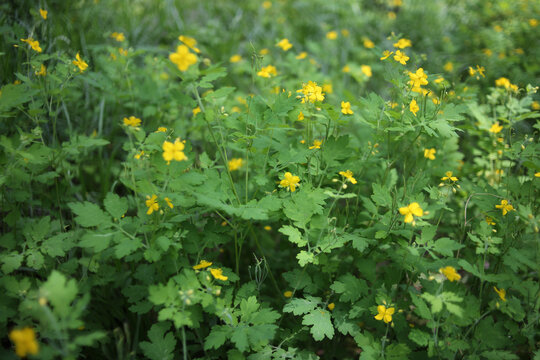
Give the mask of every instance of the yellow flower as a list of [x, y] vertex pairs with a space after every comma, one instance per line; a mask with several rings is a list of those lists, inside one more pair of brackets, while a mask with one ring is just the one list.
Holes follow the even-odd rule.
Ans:
[[272, 7], [272, 2], [270, 1], [265, 1], [262, 3], [262, 7], [266, 10]]
[[123, 121], [124, 125], [129, 126], [136, 127], [140, 126], [141, 122], [141, 119], [134, 117], [136, 116], [131, 116], [128, 118], [124, 117]]
[[294, 176], [289, 172], [284, 173], [284, 177], [280, 182], [280, 187], [287, 188], [287, 191], [295, 192], [296, 191], [296, 187], [299, 186], [300, 179], [298, 176]]
[[261, 49], [259, 53], [261, 54], [259, 55], [265, 55], [269, 54], [269, 49], [265, 48], [264, 48], [262, 49]]
[[395, 308], [391, 307], [387, 308], [383, 305], [379, 305], [377, 308], [378, 313], [375, 317], [376, 320], [382, 320], [386, 323], [388, 323], [392, 322], [392, 316], [395, 312]]
[[157, 132], [167, 132], [167, 128], [165, 127], [158, 127]]
[[424, 215], [424, 213], [422, 209], [418, 203], [414, 202], [405, 207], [401, 207], [399, 210], [400, 214], [405, 216], [404, 221], [405, 223], [409, 223], [412, 222], [414, 226], [415, 225], [414, 216], [416, 216], [420, 217]]
[[539, 22], [537, 19], [529, 19], [528, 22], [531, 27], [535, 27], [538, 26]]
[[322, 146], [322, 141], [317, 139], [315, 139], [313, 143], [313, 146], [310, 146], [309, 149], [320, 149], [321, 144]]
[[361, 65], [361, 71], [364, 75], [368, 77], [372, 77], [372, 70], [370, 66], [366, 65]]
[[490, 127], [489, 132], [494, 133], [499, 133], [503, 128], [504, 127], [498, 124], [500, 123], [496, 122]]
[[388, 50], [384, 50], [382, 55], [384, 55], [379, 59], [381, 60], [385, 60], [393, 54], [394, 53]]
[[446, 181], [444, 180], [449, 180], [453, 182], [459, 181], [458, 180], [458, 178], [454, 176], [452, 171], [448, 171], [444, 174], [447, 176], [442, 177], [441, 180]]
[[363, 46], [366, 48], [370, 49], [375, 47], [375, 44], [370, 39], [366, 38], [364, 38], [363, 41]]
[[294, 46], [289, 42], [290, 41], [286, 38], [285, 38], [281, 40], [275, 45], [281, 48], [282, 50], [287, 51]]
[[306, 53], [308, 52], [303, 52], [299, 53], [296, 57], [296, 59], [300, 59], [298, 60], [304, 59], [306, 58], [308, 54]]
[[199, 106], [198, 106], [192, 110], [193, 116], [194, 116], [201, 112], [201, 110]]
[[343, 29], [342, 28], [341, 33], [344, 37], [348, 37], [350, 34], [349, 30], [345, 29]]
[[22, 42], [26, 42], [33, 50], [39, 53], [43, 51], [42, 50], [40, 46], [39, 41], [35, 40], [31, 37], [26, 39], [21, 39]]
[[238, 54], [234, 54], [236, 55], [231, 56], [229, 60], [232, 63], [236, 63], [241, 61], [242, 59], [241, 55]]
[[534, 110], [540, 110], [540, 103], [537, 101], [533, 101], [531, 105], [531, 108]]
[[193, 38], [188, 36], [180, 35], [178, 38], [182, 43], [197, 53], [200, 53], [200, 50], [196, 47], [197, 43], [197, 41]]
[[397, 48], [402, 49], [409, 47], [413, 46], [412, 45], [411, 41], [407, 39], [403, 38], [401, 39], [400, 39], [395, 43], [392, 45]]
[[493, 55], [493, 51], [487, 48], [483, 49], [482, 48], [482, 52], [488, 57], [491, 57]]
[[485, 220], [488, 225], [492, 225], [492, 226], [496, 225], [496, 224], [491, 217], [487, 216], [486, 215]]
[[185, 147], [184, 143], [177, 138], [174, 143], [167, 141], [164, 142], [162, 147], [164, 151], [162, 155], [164, 160], [169, 164], [171, 160], [181, 161], [188, 160], [186, 156], [183, 151]]
[[47, 19], [48, 11], [40, 8], [39, 11], [41, 17], [45, 20]]
[[127, 56], [128, 54], [128, 50], [122, 48], [118, 48], [119, 54], [123, 56]]
[[448, 62], [447, 61], [443, 67], [443, 69], [447, 72], [451, 72], [453, 69], [453, 63], [449, 61]]
[[210, 271], [213, 276], [215, 279], [224, 281], [228, 280], [228, 277], [223, 275], [222, 269], [220, 268], [218, 269], [210, 268]]
[[47, 73], [46, 68], [44, 64], [42, 64], [41, 63], [40, 70], [35, 72], [36, 75], [39, 76], [46, 76]]
[[287, 291], [286, 291], [283, 293], [284, 297], [288, 298], [292, 297], [293, 293], [293, 292], [289, 290]]
[[347, 73], [351, 72], [350, 71], [350, 67], [349, 65], [345, 65], [342, 69], [342, 72]]
[[411, 72], [408, 72], [408, 73], [410, 80], [408, 83], [414, 88], [418, 88], [422, 86], [423, 85], [427, 85], [428, 83], [427, 78], [427, 74], [425, 74], [423, 68], [419, 68], [415, 73]]
[[325, 83], [327, 84], [323, 84], [322, 89], [323, 92], [327, 94], [332, 94], [333, 92], [333, 85], [330, 83]]
[[537, 172], [533, 175], [536, 177], [540, 177], [540, 172]]
[[433, 81], [435, 82], [433, 83], [439, 84], [445, 80], [444, 77], [439, 77]]
[[81, 73], [85, 71], [88, 67], [88, 64], [83, 60], [81, 58], [79, 54], [79, 52], [77, 52], [76, 56], [76, 60], [72, 61], [73, 64], [78, 67]]
[[409, 109], [416, 117], [416, 114], [419, 110], [419, 105], [418, 107], [417, 103], [415, 99], [413, 99], [410, 104]]
[[304, 120], [305, 117], [303, 113], [301, 112], [300, 112], [297, 118], [298, 121], [300, 121]]
[[242, 167], [243, 163], [243, 159], [241, 158], [232, 158], [228, 163], [228, 167], [229, 171], [233, 171], [237, 170]]
[[171, 200], [167, 197], [164, 198], [164, 199], [168, 206], [172, 209], [174, 208], [174, 205], [173, 205]]
[[201, 260], [200, 263], [192, 267], [194, 270], [198, 270], [206, 268], [212, 265], [212, 262], [209, 262], [205, 260]]
[[357, 182], [357, 181], [353, 176], [353, 175], [352, 171], [349, 170], [345, 171], [340, 171], [339, 174], [347, 179], [345, 180], [348, 181], [352, 183], [352, 184], [356, 184]]
[[123, 33], [114, 32], [109, 36], [118, 42], [122, 42], [125, 41], [125, 37]]
[[351, 115], [354, 113], [351, 109], [351, 105], [350, 102], [346, 102], [342, 101], [341, 104], [341, 112], [346, 115]]
[[170, 61], [176, 65], [180, 71], [186, 71], [189, 67], [197, 62], [197, 56], [189, 51], [188, 46], [183, 45], [179, 45], [175, 53], [171, 53], [169, 56]]
[[406, 62], [410, 59], [405, 53], [400, 51], [401, 50], [397, 50], [395, 55], [394, 56], [394, 60], [402, 64], [402, 65], [406, 65]]
[[157, 195], [153, 194], [152, 197], [148, 196], [146, 198], [148, 199], [145, 201], [147, 208], [148, 206], [147, 214], [150, 215], [155, 211], [156, 211], [159, 209], [159, 205], [156, 201], [157, 197]]
[[338, 35], [337, 31], [331, 31], [326, 34], [326, 38], [330, 40], [334, 40], [337, 39]]
[[424, 149], [424, 157], [427, 158], [431, 160], [435, 160], [435, 156], [436, 150], [435, 148], [430, 148], [432, 149]]
[[495, 205], [495, 206], [497, 209], [501, 209], [502, 211], [503, 216], [504, 216], [510, 211], [514, 210], [514, 208], [512, 205], [508, 204], [508, 201], [506, 200], [501, 200], [501, 202], [499, 205]]
[[493, 286], [494, 290], [499, 296], [502, 301], [506, 302], [506, 293], [505, 289], [497, 289], [497, 287]]
[[[468, 69], [470, 76], [473, 76], [477, 73], [483, 77], [485, 77], [484, 71], [485, 73], [485, 68], [482, 66], [476, 65], [476, 67], [474, 70], [470, 65]], [[477, 79], [479, 79], [479, 76], [476, 76]]]
[[450, 266], [447, 266], [443, 268], [438, 269], [440, 270], [438, 271], [442, 274], [451, 282], [455, 281], [459, 281], [461, 278], [461, 277], [454, 267]]
[[144, 155], [144, 151], [141, 151], [141, 152], [135, 155], [134, 154], [134, 158], [138, 160]]
[[9, 334], [9, 339], [14, 343], [15, 347], [15, 351], [16, 355], [22, 358], [27, 356], [28, 354], [32, 355], [36, 355], [39, 350], [39, 345], [37, 341], [35, 331], [31, 328], [27, 327], [22, 329], [16, 329], [12, 330]]
[[327, 306], [330, 311], [332, 311], [335, 307], [335, 303], [331, 302], [333, 303], [328, 304]]
[[275, 67], [273, 65], [269, 65], [265, 67], [262, 67], [260, 71], [257, 74], [258, 76], [266, 78], [270, 78], [271, 76], [275, 76], [277, 75], [277, 71]]
[[306, 103], [306, 100], [311, 103], [314, 103], [318, 101], [323, 101], [324, 99], [324, 93], [322, 92], [322, 88], [315, 83], [316, 82], [309, 81], [306, 85], [304, 82], [302, 89], [297, 90], [298, 93], [302, 93], [303, 94], [302, 99], [302, 103]]

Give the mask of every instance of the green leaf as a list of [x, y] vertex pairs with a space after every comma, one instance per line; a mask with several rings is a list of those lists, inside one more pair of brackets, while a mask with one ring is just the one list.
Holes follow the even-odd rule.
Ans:
[[211, 330], [210, 334], [206, 337], [204, 345], [204, 349], [206, 350], [213, 349], [211, 348], [217, 349], [223, 345], [227, 339], [232, 330], [232, 328], [228, 326], [214, 325]]
[[301, 266], [303, 267], [309, 263], [313, 263], [314, 261], [314, 255], [313, 253], [302, 250], [301, 252], [297, 254], [296, 258], [297, 258], [300, 265]]
[[172, 360], [174, 357], [174, 351], [176, 344], [176, 340], [172, 332], [165, 333], [170, 329], [170, 323], [157, 323], [152, 326], [148, 333], [149, 342], [145, 341], [140, 343], [140, 346], [145, 356], [152, 360]]
[[464, 246], [455, 241], [445, 237], [446, 238], [441, 238], [439, 239], [434, 243], [433, 250], [439, 253], [444, 256], [453, 257], [453, 251], [455, 251], [464, 247]]
[[305, 299], [296, 298], [291, 300], [289, 303], [284, 306], [283, 311], [286, 312], [291, 312], [295, 315], [302, 315], [307, 313], [311, 311], [317, 307], [322, 299], [316, 297], [306, 296]]
[[340, 301], [345, 302], [353, 302], [360, 298], [362, 295], [366, 294], [368, 289], [367, 284], [364, 280], [358, 278], [351, 274], [347, 274], [342, 276], [329, 287], [337, 293], [341, 294]]
[[7, 275], [20, 267], [22, 262], [24, 258], [24, 255], [17, 252], [13, 252], [9, 254], [3, 254], [1, 258], [2, 262], [3, 263], [1, 268], [3, 273]]
[[431, 338], [430, 334], [420, 330], [416, 329], [412, 329], [409, 334], [409, 339], [417, 344], [421, 346], [427, 346]]
[[119, 219], [127, 212], [128, 208], [128, 204], [126, 198], [121, 198], [117, 195], [113, 193], [108, 193], [104, 200], [104, 204], [105, 208], [114, 218]]
[[240, 326], [236, 328], [235, 328], [233, 333], [231, 337], [231, 341], [236, 345], [237, 349], [238, 349], [243, 352], [247, 350], [249, 347], [249, 341], [248, 336], [250, 331], [250, 327], [246, 326]]
[[385, 207], [390, 207], [392, 204], [392, 198], [388, 189], [385, 188], [378, 184], [374, 183], [372, 185], [373, 190], [373, 194], [371, 198], [377, 205]]
[[302, 325], [312, 326], [311, 327], [310, 331], [313, 336], [314, 340], [319, 341], [323, 340], [325, 336], [330, 339], [332, 339], [334, 335], [334, 328], [332, 324], [330, 315], [329, 311], [323, 310], [320, 308], [316, 308], [308, 314], [303, 317]]
[[98, 225], [102, 228], [109, 225], [111, 221], [110, 217], [103, 212], [97, 205], [89, 202], [85, 202], [81, 203], [72, 203], [68, 204], [68, 205], [76, 215], [75, 220], [78, 224], [84, 227], [89, 227], [98, 226]]
[[283, 225], [278, 231], [289, 237], [289, 241], [296, 244], [300, 247], [307, 245], [307, 240], [302, 238], [302, 233], [296, 228], [292, 226], [288, 225]]
[[40, 295], [46, 298], [53, 307], [55, 313], [61, 317], [65, 317], [69, 316], [72, 310], [71, 307], [71, 303], [75, 300], [78, 291], [76, 279], [67, 280], [65, 276], [56, 270], [53, 270], [47, 281], [40, 287]]

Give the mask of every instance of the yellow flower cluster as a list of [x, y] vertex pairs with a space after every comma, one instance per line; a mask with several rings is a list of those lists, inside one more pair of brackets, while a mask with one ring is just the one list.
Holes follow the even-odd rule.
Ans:
[[241, 168], [243, 164], [243, 159], [241, 158], [232, 158], [228, 163], [228, 167], [229, 171], [235, 171]]
[[297, 93], [303, 94], [302, 99], [302, 103], [305, 103], [307, 101], [311, 103], [314, 103], [318, 101], [323, 101], [325, 97], [322, 91], [322, 87], [318, 86], [316, 82], [309, 81], [306, 85], [304, 82], [302, 89], [297, 90]]
[[123, 33], [114, 32], [109, 36], [118, 42], [122, 42], [125, 41], [125, 37]]
[[408, 74], [410, 79], [408, 83], [412, 86], [412, 91], [415, 92], [422, 93], [424, 92], [421, 86], [429, 84], [428, 83], [427, 78], [427, 74], [425, 74], [423, 68], [419, 68], [415, 73], [409, 71]]
[[353, 175], [352, 171], [348, 170], [346, 171], [340, 171], [339, 174], [344, 177], [346, 181], [350, 182], [353, 184], [357, 184], [357, 180], [353, 177]]
[[[223, 272], [221, 268], [209, 268], [209, 270], [212, 275], [215, 279], [224, 281], [228, 280], [228, 277], [223, 275]], [[198, 264], [192, 267], [194, 270], [198, 270], [205, 269], [211, 266], [213, 262], [209, 262], [205, 260], [201, 260]]]
[[258, 76], [266, 78], [269, 78], [273, 76], [277, 76], [277, 71], [274, 65], [268, 65], [268, 66], [262, 67], [260, 71], [257, 74]]
[[352, 111], [350, 102], [346, 102], [342, 101], [341, 104], [341, 112], [346, 115], [351, 115], [355, 112]]
[[504, 77], [502, 77], [500, 78], [495, 80], [495, 85], [498, 87], [503, 87], [508, 90], [513, 90], [511, 91], [517, 92], [518, 90], [518, 86], [511, 83], [509, 79]]

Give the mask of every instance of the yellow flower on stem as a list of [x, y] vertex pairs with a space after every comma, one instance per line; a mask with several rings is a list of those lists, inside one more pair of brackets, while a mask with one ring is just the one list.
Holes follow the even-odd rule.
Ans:
[[406, 62], [410, 59], [405, 53], [400, 51], [401, 50], [397, 50], [395, 56], [394, 55], [394, 60], [402, 64], [402, 65], [406, 65]]
[[301, 60], [306, 58], [308, 54], [306, 53], [308, 52], [303, 52], [299, 53], [296, 57], [296, 59]]
[[333, 303], [329, 303], [327, 306], [330, 311], [334, 311], [333, 310], [335, 307], [335, 303], [331, 302]]
[[416, 114], [419, 110], [419, 105], [418, 107], [417, 103], [415, 99], [413, 99], [410, 104], [409, 109], [416, 117]]
[[505, 289], [497, 289], [497, 287], [493, 286], [494, 290], [499, 296], [502, 301], [506, 302], [506, 293]]
[[286, 291], [283, 293], [284, 297], [288, 298], [292, 297], [293, 293], [293, 292], [289, 290], [287, 291]]
[[28, 354], [32, 355], [36, 355], [39, 350], [39, 345], [36, 339], [35, 331], [32, 328], [26, 327], [22, 329], [16, 329], [12, 330], [9, 334], [9, 339], [14, 343], [15, 347], [15, 351], [16, 355], [22, 358], [27, 356]]
[[370, 39], [366, 38], [364, 38], [363, 41], [363, 46], [366, 48], [370, 49], [375, 47], [375, 44]]
[[200, 50], [196, 47], [197, 43], [196, 39], [193, 38], [188, 36], [180, 35], [178, 38], [182, 43], [197, 53], [200, 53]]
[[322, 141], [317, 139], [315, 139], [312, 146], [309, 147], [310, 151], [312, 149], [320, 149], [322, 144]]
[[141, 119], [134, 117], [136, 116], [131, 116], [128, 118], [124, 117], [123, 121], [124, 125], [129, 126], [136, 127], [140, 126], [141, 122]]
[[41, 17], [45, 20], [47, 19], [48, 11], [40, 8], [39, 11]]
[[318, 101], [323, 101], [325, 97], [323, 96], [325, 95], [322, 91], [322, 87], [318, 86], [316, 82], [308, 81], [307, 85], [304, 82], [302, 89], [297, 90], [298, 93], [302, 93], [303, 94], [302, 99], [302, 103], [306, 103], [306, 100], [311, 103], [314, 103]]
[[386, 323], [388, 323], [392, 322], [392, 316], [395, 312], [395, 308], [393, 307], [386, 308], [384, 305], [379, 305], [377, 308], [378, 313], [374, 318], [377, 320], [382, 320]]
[[167, 128], [165, 127], [158, 127], [157, 131], [155, 132], [167, 132]]
[[350, 71], [350, 67], [349, 65], [345, 65], [342, 69], [342, 72], [345, 73], [349, 73]]
[[424, 149], [424, 157], [429, 159], [430, 160], [435, 160], [435, 156], [436, 150], [435, 148], [430, 148], [432, 149]]
[[77, 52], [76, 56], [76, 60], [73, 60], [72, 63], [79, 68], [79, 70], [81, 73], [85, 71], [88, 67], [88, 65], [85, 61], [81, 59], [79, 52]]
[[496, 225], [496, 224], [492, 218], [488, 216], [487, 217], [486, 215], [485, 220], [488, 225], [492, 225], [492, 226]]
[[279, 47], [284, 51], [287, 51], [294, 46], [289, 42], [290, 41], [286, 38], [285, 38], [281, 40], [275, 45]]
[[228, 163], [228, 167], [229, 171], [235, 171], [241, 168], [243, 164], [243, 159], [241, 158], [232, 158]]
[[330, 40], [334, 40], [337, 39], [338, 35], [337, 31], [331, 31], [326, 34], [326, 38]]
[[370, 66], [368, 65], [361, 65], [361, 71], [364, 75], [368, 77], [372, 77], [372, 70]]
[[41, 63], [40, 70], [35, 72], [36, 75], [39, 76], [46, 76], [47, 73], [46, 68], [44, 64], [42, 64]]
[[289, 172], [284, 173], [284, 177], [280, 182], [280, 187], [287, 188], [287, 191], [295, 192], [296, 191], [296, 187], [299, 186], [300, 178], [297, 176], [293, 175]]
[[351, 106], [350, 102], [346, 102], [342, 101], [341, 104], [341, 112], [346, 115], [352, 115], [353, 113], [352, 109], [351, 111]]
[[109, 36], [118, 42], [122, 42], [125, 41], [125, 37], [123, 33], [114, 32]]
[[216, 279], [224, 281], [228, 280], [228, 277], [223, 275], [222, 269], [220, 268], [218, 269], [210, 268], [210, 271], [213, 277]]
[[449, 180], [453, 182], [459, 181], [458, 180], [458, 178], [454, 176], [452, 171], [448, 171], [444, 173], [447, 176], [442, 177], [441, 180], [446, 181], [444, 180]]
[[407, 39], [403, 38], [402, 38], [397, 41], [397, 42], [392, 45], [395, 47], [401, 49], [403, 49], [407, 47], [411, 47], [412, 45], [411, 41]]
[[503, 128], [503, 126], [499, 125], [499, 122], [496, 122], [490, 127], [489, 132], [493, 133], [495, 134], [500, 132]]
[[236, 55], [231, 56], [229, 60], [232, 63], [236, 63], [241, 61], [242, 59], [241, 55], [238, 54], [234, 54]]
[[346, 171], [340, 171], [339, 174], [345, 178], [346, 178], [346, 181], [348, 181], [352, 183], [352, 184], [356, 184], [357, 182], [357, 181], [353, 176], [353, 175], [352, 171], [348, 170]]
[[194, 270], [198, 270], [206, 268], [212, 265], [212, 262], [209, 262], [205, 260], [201, 260], [199, 264], [194, 266], [193, 267]]
[[185, 147], [184, 143], [178, 137], [174, 143], [167, 141], [164, 142], [162, 147], [163, 151], [164, 151], [162, 155], [167, 164], [170, 164], [170, 161], [174, 160], [179, 161], [189, 160], [186, 156], [183, 151]]
[[257, 73], [258, 76], [266, 78], [269, 78], [273, 76], [277, 76], [277, 71], [274, 65], [269, 65], [268, 66], [262, 67], [260, 71], [258, 72]]
[[508, 200], [501, 200], [501, 202], [499, 205], [495, 205], [495, 206], [497, 209], [501, 209], [502, 211], [503, 216], [504, 216], [510, 211], [514, 210], [514, 208], [512, 205], [508, 204]]
[[167, 197], [164, 198], [164, 199], [168, 206], [172, 209], [174, 208], [174, 205], [173, 205], [171, 200]]
[[148, 207], [147, 214], [150, 215], [155, 211], [156, 211], [159, 209], [159, 205], [156, 200], [157, 200], [157, 195], [153, 194], [152, 197], [148, 196], [147, 195], [147, 199], [145, 202], [146, 206]]
[[457, 281], [458, 281], [461, 279], [461, 275], [459, 275], [454, 267], [450, 266], [445, 266], [447, 267], [441, 268], [440, 267], [439, 272], [445, 276], [450, 282]]
[[35, 40], [31, 37], [26, 39], [21, 39], [21, 41], [26, 43], [35, 51], [39, 53], [43, 52], [42, 51], [42, 49], [40, 46], [39, 41]]
[[189, 67], [197, 62], [197, 56], [189, 51], [188, 46], [183, 45], [179, 45], [175, 53], [171, 53], [169, 56], [169, 60], [175, 64], [180, 71], [186, 71]]
[[424, 215], [424, 211], [423, 210], [417, 202], [414, 202], [405, 207], [400, 207], [399, 211], [401, 215], [405, 216], [404, 221], [406, 223], [411, 223], [412, 221], [413, 226], [415, 225], [414, 216], [420, 217]]
[[379, 59], [381, 60], [385, 60], [393, 54], [394, 53], [388, 50], [384, 50], [383, 54], [382, 54], [383, 56]]
[[415, 73], [411, 72], [408, 72], [408, 77], [409, 75], [410, 80], [408, 83], [414, 88], [418, 88], [424, 85], [428, 84], [427, 78], [427, 74], [425, 74], [423, 68], [419, 68]]
[[301, 121], [305, 119], [305, 117], [303, 113], [301, 112], [300, 112], [297, 118], [298, 121]]

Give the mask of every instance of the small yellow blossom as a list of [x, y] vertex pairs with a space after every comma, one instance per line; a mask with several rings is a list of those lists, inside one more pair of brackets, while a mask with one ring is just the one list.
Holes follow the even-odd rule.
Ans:
[[448, 63], [447, 61], [443, 67], [443, 69], [447, 72], [452, 72], [454, 67], [452, 62], [448, 61]]
[[142, 152], [136, 154], [135, 156], [134, 154], [134, 158], [138, 160], [144, 155], [144, 151], [140, 151]]
[[287, 291], [286, 291], [283, 293], [284, 297], [289, 298], [293, 296], [293, 292], [289, 290]]
[[114, 32], [109, 36], [118, 42], [122, 42], [125, 41], [125, 37], [123, 33]]
[[182, 43], [197, 53], [200, 53], [200, 50], [196, 47], [197, 43], [196, 39], [193, 38], [188, 36], [180, 35], [178, 38]]
[[301, 60], [306, 58], [308, 54], [306, 53], [308, 52], [303, 52], [299, 53], [296, 57], [296, 59], [297, 59]]
[[435, 156], [436, 150], [435, 148], [430, 148], [432, 149], [424, 149], [424, 157], [429, 159], [430, 160], [435, 160]]
[[440, 75], [438, 78], [434, 80], [434, 83], [439, 84], [443, 82], [445, 80], [444, 77], [440, 77]]
[[366, 48], [370, 49], [375, 47], [375, 44], [370, 39], [366, 38], [364, 38], [363, 41], [363, 46]]
[[270, 78], [271, 76], [275, 76], [277, 75], [277, 71], [275, 67], [273, 65], [269, 65], [265, 67], [262, 67], [260, 71], [257, 74], [258, 76], [266, 78]]
[[192, 267], [194, 270], [198, 270], [206, 268], [212, 265], [212, 262], [209, 262], [205, 260], [201, 260], [198, 264]]
[[306, 85], [304, 82], [302, 89], [297, 90], [298, 93], [302, 93], [303, 94], [302, 99], [302, 103], [306, 103], [306, 100], [311, 103], [314, 103], [318, 101], [323, 101], [325, 97], [323, 96], [326, 95], [322, 92], [322, 88], [315, 83], [316, 82], [309, 81]]
[[272, 229], [272, 227], [268, 225], [266, 225], [265, 227], [264, 225], [264, 230], [269, 231], [273, 230]]
[[173, 205], [171, 200], [167, 197], [164, 198], [164, 199], [168, 206], [172, 209], [174, 208], [174, 205]]
[[537, 172], [533, 175], [536, 177], [540, 177], [540, 172]]
[[339, 174], [345, 178], [345, 179], [353, 184], [357, 184], [357, 180], [353, 177], [353, 175], [352, 171], [348, 170], [346, 171], [340, 171]]
[[424, 215], [424, 211], [423, 210], [417, 202], [414, 202], [405, 207], [400, 207], [399, 211], [401, 215], [405, 216], [404, 221], [406, 223], [411, 223], [411, 221], [413, 225], [415, 225], [414, 216], [420, 217]]
[[498, 288], [494, 286], [494, 290], [499, 296], [502, 301], [506, 302], [506, 293], [505, 289], [498, 289]]
[[384, 55], [379, 59], [381, 60], [385, 60], [390, 57], [393, 54], [393, 50], [392, 52], [388, 50], [384, 50], [382, 55]]
[[428, 83], [427, 78], [427, 74], [425, 74], [423, 68], [419, 68], [415, 73], [411, 72], [408, 72], [408, 77], [409, 75], [410, 80], [408, 83], [414, 88], [418, 88], [422, 86], [423, 85], [427, 85]]
[[342, 69], [342, 72], [345, 73], [349, 73], [350, 71], [350, 67], [349, 65], [345, 65]]
[[459, 181], [458, 180], [458, 178], [454, 176], [452, 171], [448, 171], [444, 174], [446, 175], [440, 179], [443, 181], [449, 180], [453, 182]]
[[259, 55], [265, 55], [269, 54], [269, 49], [265, 48], [264, 48], [262, 49], [261, 49], [259, 53], [261, 54]]
[[236, 63], [241, 61], [242, 59], [241, 55], [238, 54], [234, 54], [236, 55], [231, 56], [229, 60], [232, 63]]
[[316, 138], [313, 142], [313, 146], [311, 146], [309, 147], [310, 151], [312, 149], [320, 149], [322, 144], [322, 141], [317, 139]]
[[158, 127], [157, 132], [167, 132], [167, 128], [165, 127]]
[[392, 20], [396, 19], [397, 15], [394, 11], [391, 11], [387, 13], [388, 18]]
[[189, 160], [186, 156], [183, 151], [185, 147], [184, 143], [177, 138], [174, 143], [167, 141], [164, 142], [162, 147], [163, 151], [162, 157], [166, 160], [168, 165], [173, 160], [180, 161]]
[[48, 11], [40, 8], [39, 11], [41, 17], [45, 20], [46, 20], [48, 15]]
[[540, 22], [536, 19], [529, 19], [528, 22], [531, 27], [537, 27], [539, 23]]
[[128, 51], [127, 49], [119, 48], [118, 49], [119, 54], [123, 56], [127, 56], [128, 55]]
[[419, 110], [419, 106], [418, 106], [416, 101], [417, 100], [413, 99], [410, 104], [409, 106], [409, 110], [416, 116], [416, 114]]
[[476, 68], [473, 69], [470, 65], [468, 69], [470, 77], [471, 76], [475, 76], [476, 74], [476, 78], [478, 81], [479, 77], [477, 74], [478, 74], [485, 78], [485, 73], [484, 75], [485, 69], [483, 66], [476, 65]]
[[329, 303], [327, 306], [330, 311], [334, 311], [333, 310], [335, 307], [335, 303], [331, 302], [333, 303]]
[[235, 171], [241, 168], [243, 164], [243, 159], [241, 158], [232, 158], [228, 163], [228, 167], [229, 171]]
[[399, 39], [395, 44], [394, 42], [393, 46], [400, 49], [404, 49], [408, 47], [411, 47], [412, 45], [411, 41], [407, 39], [403, 38], [401, 39]]
[[333, 85], [330, 83], [324, 83], [322, 87], [322, 91], [327, 94], [332, 94], [333, 92]]
[[81, 73], [85, 71], [88, 67], [88, 65], [85, 61], [81, 59], [79, 52], [77, 52], [76, 56], [76, 60], [73, 60], [72, 63], [79, 68], [79, 69]]
[[500, 132], [503, 128], [504, 127], [498, 124], [500, 123], [496, 122], [490, 127], [489, 132], [493, 133], [495, 134]]
[[272, 2], [270, 1], [265, 1], [262, 3], [262, 7], [266, 10], [271, 8], [272, 6]]
[[488, 216], [487, 217], [486, 215], [485, 220], [488, 225], [492, 225], [492, 226], [496, 225], [496, 224], [492, 218]]
[[184, 45], [179, 45], [175, 53], [171, 53], [169, 56], [169, 60], [175, 64], [180, 71], [186, 71], [189, 67], [197, 62], [197, 56], [189, 51], [188, 46]]
[[395, 308], [393, 307], [387, 308], [383, 305], [379, 305], [377, 308], [378, 313], [374, 318], [377, 320], [382, 320], [386, 323], [388, 323], [392, 322], [392, 316], [395, 312]]
[[287, 188], [287, 191], [295, 192], [296, 191], [296, 187], [299, 186], [300, 178], [297, 176], [293, 175], [289, 172], [284, 173], [284, 177], [280, 182], [280, 187]]
[[36, 355], [39, 350], [39, 345], [37, 341], [35, 331], [31, 328], [27, 327], [22, 329], [16, 329], [12, 330], [9, 334], [9, 339], [14, 343], [15, 347], [15, 351], [16, 355], [22, 358], [27, 356], [28, 354], [32, 355]]
[[301, 121], [305, 119], [305, 117], [303, 113], [301, 112], [300, 112], [297, 118], [298, 121]]
[[370, 66], [368, 65], [361, 65], [361, 71], [364, 75], [368, 77], [372, 77], [372, 70]]
[[281, 40], [275, 45], [279, 47], [284, 51], [287, 51], [293, 47], [293, 46], [289, 41], [287, 38], [285, 38]]
[[26, 43], [35, 51], [39, 53], [43, 52], [42, 51], [42, 49], [40, 46], [39, 41], [35, 40], [31, 37], [26, 39], [21, 39], [21, 41]]
[[493, 51], [487, 48], [483, 49], [482, 48], [482, 52], [488, 57], [491, 57], [493, 55]]
[[221, 268], [216, 269], [212, 268], [209, 269], [212, 275], [215, 279], [224, 281], [228, 280], [228, 277], [223, 275], [223, 272]]
[[458, 281], [461, 279], [461, 275], [458, 273], [457, 272], [455, 268], [451, 266], [447, 266], [443, 268], [438, 269], [440, 270], [438, 271], [445, 276], [450, 282], [457, 281]]
[[130, 116], [129, 118], [124, 117], [123, 121], [124, 125], [129, 126], [136, 127], [140, 126], [142, 120], [134, 116]]
[[193, 117], [194, 116], [196, 116], [199, 112], [200, 114], [201, 110], [199, 106], [198, 106], [196, 107], [192, 110]]
[[531, 105], [531, 108], [534, 110], [540, 110], [540, 102], [536, 101], [533, 101]]
[[402, 64], [402, 65], [406, 65], [406, 62], [410, 59], [405, 53], [400, 51], [401, 50], [397, 50], [395, 55], [394, 56], [394, 60]]
[[40, 70], [35, 72], [35, 75], [40, 76], [46, 76], [47, 73], [46, 68], [44, 64], [41, 64], [40, 69]]
[[502, 211], [503, 216], [504, 216], [510, 211], [514, 210], [514, 208], [512, 205], [508, 204], [508, 200], [501, 200], [501, 202], [499, 205], [495, 205], [495, 206], [497, 209], [501, 209]]
[[147, 208], [148, 206], [147, 214], [150, 215], [155, 211], [156, 211], [159, 209], [159, 205], [156, 200], [157, 199], [157, 195], [153, 194], [152, 197], [148, 196], [146, 198], [148, 199], [145, 201]]
[[338, 35], [337, 31], [331, 31], [326, 34], [326, 38], [330, 40], [334, 40], [337, 39]]
[[341, 112], [346, 115], [351, 115], [355, 112], [352, 111], [350, 102], [346, 102], [342, 101], [341, 104]]

